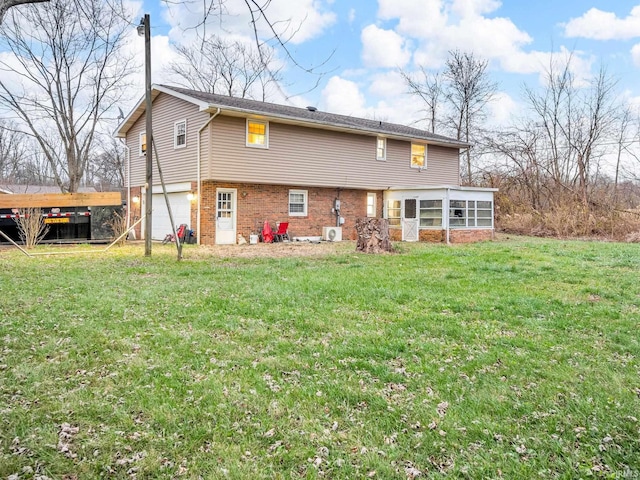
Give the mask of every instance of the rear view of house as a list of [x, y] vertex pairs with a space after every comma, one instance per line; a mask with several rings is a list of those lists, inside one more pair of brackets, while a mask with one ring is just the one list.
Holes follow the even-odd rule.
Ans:
[[[154, 138], [175, 222], [188, 224], [202, 244], [235, 244], [240, 234], [246, 238], [262, 229], [263, 222], [289, 222], [289, 237], [306, 237], [338, 232], [345, 238], [355, 238], [354, 221], [361, 217], [388, 217], [393, 240], [471, 241], [491, 238], [493, 234], [493, 189], [459, 187], [459, 154], [468, 144], [406, 126], [321, 112], [312, 107], [298, 108], [165, 86], [154, 86], [152, 90]], [[145, 211], [145, 157], [147, 149], [143, 99], [119, 125], [117, 136], [126, 139], [128, 156], [127, 185], [131, 216], [138, 217]], [[172, 230], [158, 174], [154, 166], [152, 238], [160, 240]], [[141, 237], [150, 233], [138, 231]]]

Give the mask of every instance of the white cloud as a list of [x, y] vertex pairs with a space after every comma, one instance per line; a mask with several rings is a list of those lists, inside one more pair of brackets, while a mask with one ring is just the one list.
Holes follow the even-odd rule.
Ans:
[[400, 96], [407, 92], [407, 87], [403, 78], [397, 70], [393, 70], [380, 74], [376, 75], [371, 79], [371, 83], [368, 90], [370, 93], [378, 97], [387, 97], [385, 98]]
[[391, 30], [383, 30], [374, 25], [369, 25], [362, 30], [361, 37], [363, 48], [362, 58], [365, 65], [369, 67], [374, 67], [392, 68], [405, 66], [409, 61], [411, 57], [411, 53], [407, 47], [407, 43], [405, 39], [395, 32]]
[[[153, 35], [151, 38], [151, 54], [152, 82], [156, 84], [167, 82], [166, 69], [169, 63], [176, 59], [176, 55], [169, 44], [169, 37], [165, 35]], [[144, 71], [145, 53], [145, 45], [144, 38], [137, 35], [134, 28], [131, 33], [127, 34], [123, 53], [126, 55], [132, 55], [136, 66], [137, 70], [133, 75], [131, 82], [136, 93], [140, 95], [144, 93], [144, 87], [145, 75]]]
[[493, 99], [488, 105], [492, 125], [499, 126], [512, 124], [513, 118], [522, 111], [522, 106], [511, 97], [511, 96], [504, 92], [497, 92]]
[[594, 39], [599, 40], [622, 40], [640, 37], [640, 5], [633, 8], [628, 16], [624, 18], [619, 18], [613, 13], [600, 10], [596, 8], [592, 8], [580, 17], [572, 19], [564, 25], [566, 37], [577, 37]]
[[419, 41], [419, 46], [414, 53], [414, 63], [429, 68], [441, 68], [450, 50], [474, 51], [486, 59], [500, 63], [507, 60], [533, 41], [530, 35], [516, 26], [508, 17], [487, 17], [483, 15], [495, 12], [501, 5], [500, 1], [492, 0], [380, 0], [379, 19], [391, 21], [397, 20], [396, 32]]
[[[287, 0], [271, 0], [266, 10], [267, 17], [278, 33], [282, 40], [297, 44], [303, 43], [319, 36], [336, 21], [336, 15], [328, 9], [333, 2], [318, 0], [298, 0], [294, 2]], [[221, 3], [222, 11], [214, 12], [209, 19], [209, 33], [223, 31], [225, 35], [239, 35], [252, 38], [254, 34], [250, 12], [244, 0], [229, 0]], [[163, 2], [164, 10], [163, 15], [164, 19], [172, 28], [170, 35], [172, 41], [182, 42], [186, 34], [187, 40], [195, 33], [194, 28], [202, 23], [203, 15], [202, 5], [194, 2]], [[273, 34], [263, 15], [256, 12], [257, 26], [259, 34], [263, 39], [271, 39]]]
[[324, 110], [334, 113], [355, 116], [363, 116], [366, 110], [365, 107], [366, 102], [364, 96], [360, 91], [358, 85], [354, 82], [341, 78], [337, 75], [330, 78], [322, 92], [323, 102], [325, 106]]
[[497, 0], [453, 0], [451, 10], [458, 15], [464, 17], [475, 16], [493, 12], [501, 6], [501, 2]]
[[447, 15], [444, 9], [442, 0], [379, 0], [379, 6], [378, 17], [382, 20], [398, 20], [398, 24], [397, 29], [398, 33], [417, 38], [433, 36], [442, 27], [447, 24]]
[[348, 21], [351, 25], [355, 19], [356, 15], [356, 10], [353, 8], [351, 8], [348, 13]]
[[[561, 46], [559, 52], [527, 51], [526, 47], [533, 42], [533, 38], [525, 31], [521, 29], [509, 18], [495, 15], [501, 6], [501, 2], [497, 0], [379, 0], [379, 20], [395, 22], [395, 33], [405, 36], [403, 46], [415, 42], [419, 45], [413, 52], [413, 63], [429, 69], [442, 69], [450, 51], [455, 50], [474, 52], [478, 58], [490, 61], [491, 68], [519, 74], [539, 74], [542, 79], [551, 62], [566, 62], [571, 56], [571, 70], [579, 84], [590, 78], [593, 58], [578, 51], [569, 52], [565, 47]], [[631, 12], [640, 18], [640, 5]], [[640, 62], [640, 51], [637, 51], [637, 61]], [[395, 39], [396, 46], [402, 40]], [[640, 33], [640, 26], [636, 30]]]
[[[372, 77], [367, 93], [367, 98], [361, 90], [361, 86], [355, 82], [336, 76], [331, 78], [322, 92], [322, 109], [330, 112], [413, 126], [420, 128], [423, 113], [413, 96], [408, 94], [405, 86], [399, 74], [395, 72], [389, 72]], [[369, 106], [366, 99], [376, 99]]]
[[630, 54], [631, 53], [632, 58], [634, 65], [640, 67], [640, 44], [637, 44], [632, 47]]

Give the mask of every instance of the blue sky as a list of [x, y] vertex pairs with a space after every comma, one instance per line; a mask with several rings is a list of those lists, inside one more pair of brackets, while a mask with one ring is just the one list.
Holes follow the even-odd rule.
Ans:
[[[420, 65], [435, 70], [441, 68], [449, 50], [473, 51], [475, 55], [489, 60], [491, 77], [498, 83], [500, 93], [492, 108], [492, 119], [504, 123], [522, 110], [521, 95], [523, 83], [536, 88], [552, 53], [558, 58], [573, 54], [573, 70], [578, 79], [587, 80], [602, 64], [619, 82], [625, 101], [640, 104], [640, 1], [622, 0], [502, 0], [272, 0], [269, 13], [274, 20], [289, 20], [298, 28], [289, 45], [296, 60], [306, 66], [313, 66], [331, 57], [321, 69], [325, 73], [316, 89], [308, 91], [318, 79], [289, 66], [283, 70], [287, 84], [283, 95], [276, 95], [271, 101], [302, 106], [314, 105], [323, 110], [408, 124], [418, 121], [420, 114], [415, 100], [408, 94], [397, 70], [413, 71]], [[197, 2], [171, 5], [158, 1], [146, 0], [139, 10], [150, 12], [152, 16], [154, 51], [154, 83], [169, 81], [161, 67], [171, 58], [169, 44], [188, 43], [190, 36], [183, 31], [198, 19]], [[227, 15], [223, 16], [222, 23], [212, 22], [209, 30], [240, 37], [250, 34], [243, 0], [226, 0]]]

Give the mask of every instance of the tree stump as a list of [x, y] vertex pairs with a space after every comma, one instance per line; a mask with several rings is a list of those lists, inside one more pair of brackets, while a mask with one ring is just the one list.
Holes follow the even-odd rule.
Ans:
[[392, 252], [392, 245], [389, 239], [389, 224], [387, 219], [375, 218], [360, 218], [356, 220], [355, 227], [358, 236], [357, 241], [356, 251], [367, 253], [379, 253]]

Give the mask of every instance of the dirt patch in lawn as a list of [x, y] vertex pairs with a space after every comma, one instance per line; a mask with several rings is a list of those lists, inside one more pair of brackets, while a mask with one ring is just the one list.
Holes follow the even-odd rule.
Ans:
[[201, 246], [193, 250], [184, 250], [185, 258], [214, 256], [223, 258], [227, 257], [246, 258], [268, 258], [301, 257], [323, 256], [347, 253], [351, 252], [355, 253], [355, 241], [345, 241], [341, 242], [322, 242], [318, 243], [302, 242], [284, 242], [268, 244], [261, 243], [253, 245], [229, 245]]

